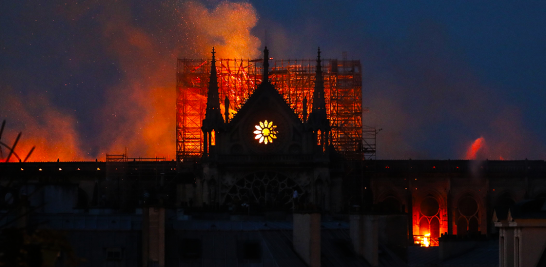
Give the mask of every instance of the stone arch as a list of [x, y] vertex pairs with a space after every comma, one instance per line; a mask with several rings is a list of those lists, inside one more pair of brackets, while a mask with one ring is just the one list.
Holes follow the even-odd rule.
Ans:
[[455, 202], [456, 206], [455, 219], [457, 225], [456, 229], [456, 235], [477, 234], [480, 230], [480, 219], [483, 213], [483, 207], [481, 201], [475, 197], [475, 195], [471, 193], [465, 193], [460, 196]]
[[427, 188], [423, 190], [420, 189], [420, 192], [415, 191], [414, 190], [413, 195], [415, 195], [414, 202], [414, 206], [417, 205], [426, 198], [430, 197], [435, 198], [438, 203], [440, 209], [446, 209], [447, 207], [447, 198], [446, 194], [439, 191], [434, 188]]
[[418, 207], [419, 211], [418, 215], [419, 219], [419, 233], [422, 235], [427, 234], [431, 234], [431, 241], [438, 238], [440, 231], [440, 216], [441, 218], [440, 209], [440, 204], [437, 199], [431, 195], [428, 195], [420, 200]]
[[430, 221], [430, 232], [431, 240], [435, 240], [439, 238], [440, 236], [440, 221], [438, 217], [432, 217]]
[[224, 198], [224, 204], [233, 205], [237, 206], [245, 203], [254, 206], [267, 207], [270, 209], [288, 209], [292, 208], [293, 202], [293, 194], [296, 189], [298, 192], [298, 201], [301, 202], [301, 199], [306, 197], [306, 193], [299, 184], [292, 179], [280, 173], [274, 172], [254, 172], [236, 181], [234, 185], [230, 188]]
[[419, 234], [421, 235], [425, 235], [429, 233], [430, 233], [430, 224], [427, 218], [426, 217], [422, 217], [419, 221]]
[[446, 198], [443, 194], [432, 188], [421, 191], [413, 200], [413, 223], [414, 233], [421, 235], [430, 234], [430, 238], [431, 246], [438, 246], [438, 238], [440, 234], [447, 231], [447, 225], [441, 223], [443, 217], [447, 215], [446, 206]]
[[419, 206], [420, 213], [425, 216], [430, 217], [436, 216], [439, 214], [440, 210], [440, 204], [436, 198], [432, 196], [427, 196], [421, 200]]
[[407, 203], [406, 198], [402, 197], [399, 193], [393, 190], [389, 190], [384, 192], [377, 197], [375, 203], [379, 211], [384, 211], [388, 213], [393, 212], [406, 212], [404, 208], [408, 206]]
[[457, 230], [457, 235], [466, 235], [468, 232], [468, 220], [464, 217], [459, 217], [456, 222]]
[[475, 235], [479, 233], [479, 222], [477, 218], [476, 217], [472, 217], [469, 221], [468, 228], [468, 233], [471, 235]]

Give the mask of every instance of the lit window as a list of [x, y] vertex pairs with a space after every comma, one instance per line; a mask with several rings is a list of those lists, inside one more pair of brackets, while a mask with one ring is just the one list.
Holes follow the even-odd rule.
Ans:
[[215, 146], [215, 138], [216, 140], [215, 136], [215, 132], [214, 129], [211, 133], [211, 142], [210, 140], [211, 146]]
[[259, 139], [259, 143], [264, 143], [266, 144], [274, 142], [272, 140], [277, 138], [276, 135], [279, 132], [276, 130], [277, 126], [272, 124], [274, 122], [265, 120], [264, 122], [259, 121], [259, 125], [255, 125], [256, 130], [254, 131], [255, 137], [255, 139]]

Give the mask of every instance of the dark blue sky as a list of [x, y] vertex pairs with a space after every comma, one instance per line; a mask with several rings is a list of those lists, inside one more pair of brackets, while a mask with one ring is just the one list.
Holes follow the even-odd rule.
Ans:
[[[360, 59], [363, 66], [363, 99], [370, 112], [364, 115], [364, 123], [384, 129], [378, 134], [378, 158], [464, 158], [466, 150], [473, 140], [483, 136], [486, 146], [481, 156], [491, 159], [546, 159], [546, 108], [544, 104], [546, 97], [546, 1], [375, 1], [251, 1], [258, 19], [250, 32], [264, 44], [267, 30], [267, 44], [275, 58], [313, 58], [318, 45], [326, 58], [340, 58], [345, 51], [350, 59]], [[156, 104], [169, 106], [174, 95], [176, 57], [202, 57], [206, 48], [226, 41], [220, 37], [206, 38], [195, 32], [202, 20], [191, 20], [194, 9], [184, 1], [89, 1], [82, 3], [71, 1], [3, 1], [0, 6], [0, 116], [7, 120], [10, 131], [23, 131], [23, 140], [37, 142], [52, 151], [62, 146], [77, 150], [75, 158], [98, 158], [126, 147], [136, 155], [162, 154], [154, 148], [172, 147], [169, 157], [174, 156], [174, 106], [166, 113], [141, 101], [152, 97]], [[202, 4], [212, 12], [222, 2], [205, 0]], [[151, 127], [157, 128], [156, 135], [145, 130]], [[164, 130], [161, 121], [168, 121]]]

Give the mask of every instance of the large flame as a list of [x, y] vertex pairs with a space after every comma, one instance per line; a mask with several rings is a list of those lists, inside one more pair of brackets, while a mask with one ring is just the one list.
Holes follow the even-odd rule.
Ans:
[[483, 137], [479, 137], [474, 141], [468, 149], [466, 153], [466, 159], [468, 160], [472, 160], [476, 159], [477, 155], [483, 148], [485, 144], [485, 141]]
[[[149, 25], [140, 24], [133, 16], [127, 2], [121, 1], [105, 3], [99, 1], [79, 5], [71, 4], [65, 5], [66, 10], [59, 11], [72, 21], [87, 18], [88, 12], [99, 12], [98, 16], [93, 13], [94, 23], [100, 23], [104, 50], [117, 59], [115, 63], [121, 78], [119, 83], [108, 88], [104, 96], [105, 105], [92, 114], [101, 128], [92, 134], [98, 136], [94, 139], [100, 153], [83, 151], [81, 144], [87, 141], [85, 136], [80, 135], [76, 126], [79, 119], [64, 110], [58, 110], [45, 96], [39, 101], [22, 101], [13, 93], [2, 95], [0, 111], [8, 123], [8, 131], [3, 134], [2, 141], [14, 140], [17, 133], [22, 130], [23, 134], [15, 151], [24, 158], [33, 145], [37, 146], [29, 161], [65, 161], [98, 159], [103, 160], [106, 154], [121, 154], [127, 148], [131, 156], [174, 158], [176, 153], [175, 140], [176, 92], [175, 87], [176, 57], [187, 56], [209, 58], [211, 49], [214, 45], [218, 52], [218, 57], [231, 58], [253, 58], [259, 55], [260, 40], [249, 32], [257, 23], [257, 13], [250, 3], [240, 3], [220, 2], [210, 9], [198, 2], [188, 2], [168, 7], [162, 17], [170, 16], [176, 26], [166, 31], [162, 28], [148, 29]], [[9, 127], [11, 122], [16, 122], [16, 127]], [[9, 107], [9, 112], [2, 112]], [[106, 4], [109, 8], [101, 8]]]
[[[24, 100], [13, 93], [8, 89], [4, 89], [0, 95], [0, 105], [7, 108], [3, 119], [6, 119], [6, 124], [1, 141], [11, 147], [14, 145], [18, 132], [22, 132], [21, 138], [16, 145], [15, 152], [23, 161], [34, 145], [36, 147], [28, 161], [54, 161], [58, 159], [64, 161], [85, 160], [90, 158], [80, 150], [80, 145], [76, 128], [77, 120], [72, 116], [62, 111], [52, 107], [51, 103], [43, 96], [29, 96]], [[5, 158], [10, 153], [4, 146], [0, 158], [0, 162], [4, 162]], [[17, 157], [12, 156], [9, 162], [14, 162], [18, 161]]]
[[431, 246], [430, 245], [430, 233], [426, 233], [428, 234], [424, 234], [426, 235], [424, 236], [422, 246], [427, 247]]

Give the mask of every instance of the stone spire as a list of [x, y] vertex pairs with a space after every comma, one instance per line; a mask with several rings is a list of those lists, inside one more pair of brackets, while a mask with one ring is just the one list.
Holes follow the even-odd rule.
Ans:
[[320, 48], [318, 50], [317, 65], [316, 63], [315, 85], [313, 95], [312, 111], [309, 117], [309, 122], [314, 124], [315, 127], [322, 128], [324, 131], [329, 125], [329, 121], [327, 120], [325, 100], [324, 83], [321, 67]]
[[210, 131], [214, 129], [218, 130], [222, 126], [224, 122], [221, 112], [220, 108], [220, 104], [218, 88], [217, 75], [215, 64], [215, 52], [214, 47], [212, 51], [212, 56], [210, 77], [209, 88], [208, 86], [207, 102], [205, 119], [203, 121], [203, 125], [202, 127], [204, 131]]
[[320, 49], [319, 47], [316, 67], [315, 88], [314, 86], [313, 99], [312, 110], [309, 116], [308, 123], [312, 130], [318, 146], [317, 152], [323, 153], [329, 150], [330, 142], [329, 143], [330, 136], [330, 123], [327, 117], [326, 110], [325, 100], [324, 83], [321, 67]]
[[269, 52], [266, 45], [264, 51], [263, 68], [263, 81], [264, 83], [268, 83], [269, 81], [268, 72], [269, 64], [268, 59], [269, 61]]

